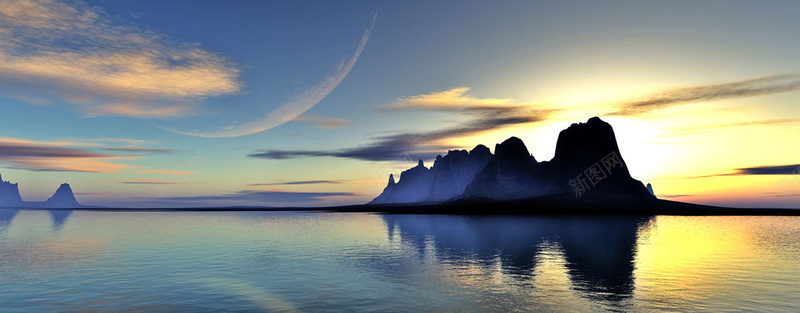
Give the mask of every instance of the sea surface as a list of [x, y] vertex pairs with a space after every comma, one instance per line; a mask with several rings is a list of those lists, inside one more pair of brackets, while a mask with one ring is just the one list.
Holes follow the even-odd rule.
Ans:
[[598, 217], [495, 217], [428, 215], [388, 215], [361, 213], [263, 212], [122, 212], [15, 210], [0, 209], [0, 312], [472, 312], [595, 312], [599, 311], [642, 312], [800, 312], [800, 217], [681, 217], [677, 216], [635, 217], [614, 216]]

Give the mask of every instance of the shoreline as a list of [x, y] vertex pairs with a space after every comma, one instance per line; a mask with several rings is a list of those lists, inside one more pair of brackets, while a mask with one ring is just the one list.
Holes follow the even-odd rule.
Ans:
[[410, 204], [354, 205], [327, 207], [193, 207], [187, 208], [114, 208], [94, 207], [72, 208], [2, 207], [0, 209], [35, 210], [68, 210], [114, 212], [313, 212], [338, 213], [418, 214], [459, 215], [517, 215], [521, 216], [552, 215], [578, 215], [593, 216], [616, 215], [644, 216], [663, 215], [686, 216], [800, 216], [800, 209], [784, 208], [735, 208], [710, 206], [663, 200], [659, 200], [643, 203], [632, 203], [620, 205], [598, 204], [556, 203], [557, 202], [525, 200], [521, 201], [491, 201], [457, 202]]

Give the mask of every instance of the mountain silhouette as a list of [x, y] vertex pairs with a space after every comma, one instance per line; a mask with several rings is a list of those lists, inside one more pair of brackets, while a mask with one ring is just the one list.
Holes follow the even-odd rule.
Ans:
[[513, 199], [530, 197], [542, 193], [546, 182], [541, 175], [541, 166], [529, 152], [522, 140], [516, 137], [512, 137], [495, 146], [495, 154], [484, 168], [476, 174], [474, 180], [466, 187], [463, 197], [468, 198]]
[[473, 180], [475, 174], [486, 166], [492, 156], [489, 148], [483, 145], [478, 145], [470, 151], [464, 150], [451, 150], [444, 157], [438, 155], [431, 170], [433, 175], [430, 192], [426, 199], [428, 201], [444, 201], [461, 194], [469, 183]]
[[0, 177], [0, 207], [29, 208], [47, 208], [60, 209], [83, 208], [84, 206], [78, 203], [69, 184], [65, 183], [60, 185], [54, 194], [47, 201], [39, 202], [33, 202], [23, 201], [20, 195], [18, 185], [17, 183], [11, 183], [8, 181], [3, 181]]
[[374, 199], [371, 203], [375, 204], [392, 203], [404, 203], [421, 202], [425, 200], [429, 193], [433, 176], [430, 169], [425, 167], [421, 159], [417, 166], [409, 169], [402, 172], [400, 181], [396, 184], [393, 177], [390, 173], [389, 182], [381, 195]]
[[426, 202], [438, 202], [450, 199], [461, 194], [469, 183], [473, 180], [475, 173], [483, 169], [492, 156], [488, 148], [482, 145], [478, 145], [470, 151], [464, 150], [451, 150], [444, 156], [438, 155], [433, 166], [429, 169], [425, 167], [421, 159], [417, 166], [402, 172], [398, 182], [395, 183], [394, 177], [390, 173], [389, 182], [382, 194], [373, 200], [370, 204], [405, 203]]
[[592, 117], [585, 123], [575, 123], [560, 132], [554, 157], [550, 161], [539, 162], [529, 152], [523, 141], [514, 136], [495, 146], [495, 155], [491, 154], [485, 146], [480, 145], [470, 152], [453, 150], [444, 157], [439, 156], [431, 169], [425, 168], [421, 159], [417, 166], [401, 173], [399, 181], [395, 182], [391, 174], [389, 183], [381, 194], [369, 204], [389, 204], [458, 201], [516, 200], [547, 197], [556, 201], [575, 203], [582, 205], [605, 205], [641, 203], [656, 199], [640, 181], [631, 177], [618, 146], [613, 128], [598, 117]]
[[[551, 176], [553, 184], [550, 192], [556, 194], [575, 194], [576, 196], [603, 197], [613, 196], [618, 198], [641, 199], [653, 198], [641, 182], [632, 178], [618, 147], [613, 129], [611, 125], [594, 116], [585, 123], [573, 124], [568, 128], [560, 132], [554, 157], [549, 163]], [[573, 187], [577, 184], [582, 184], [585, 190], [579, 195]]]
[[22, 200], [19, 191], [18, 184], [7, 181], [3, 181], [0, 175], [0, 206], [10, 207], [22, 205]]
[[63, 183], [56, 191], [45, 203], [47, 207], [54, 208], [78, 208], [82, 206], [77, 202], [74, 196], [71, 188], [69, 184]]

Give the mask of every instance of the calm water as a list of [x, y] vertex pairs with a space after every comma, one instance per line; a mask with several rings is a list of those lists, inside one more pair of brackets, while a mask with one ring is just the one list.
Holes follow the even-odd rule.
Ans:
[[800, 312], [800, 217], [659, 217], [638, 219], [629, 217], [490, 217], [308, 213], [123, 213], [76, 211], [32, 211], [0, 210], [0, 312], [102, 311], [191, 312], [253, 311], [282, 312], [374, 311], [395, 312], [440, 311], [456, 312], [473, 311], [637, 311], [729, 311]]

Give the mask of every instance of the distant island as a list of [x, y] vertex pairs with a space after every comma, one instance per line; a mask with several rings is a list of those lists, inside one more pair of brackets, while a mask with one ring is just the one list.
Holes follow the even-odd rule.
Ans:
[[86, 207], [78, 203], [69, 184], [65, 183], [61, 184], [54, 194], [48, 200], [41, 202], [33, 202], [23, 201], [20, 195], [18, 184], [2, 180], [2, 176], [0, 176], [0, 207], [25, 208], [37, 208], [60, 209], [78, 209]]
[[560, 214], [623, 215], [800, 215], [800, 209], [726, 208], [658, 199], [651, 184], [646, 185], [632, 177], [618, 146], [612, 126], [598, 117], [593, 117], [584, 123], [575, 123], [560, 132], [554, 156], [550, 161], [537, 161], [520, 138], [512, 137], [495, 146], [494, 155], [485, 145], [478, 145], [470, 150], [451, 150], [444, 156], [438, 155], [430, 169], [420, 159], [417, 165], [404, 171], [396, 178], [390, 173], [387, 185], [379, 195], [367, 204], [317, 208], [297, 207], [215, 207], [143, 209], [88, 207], [77, 202], [69, 184], [63, 183], [46, 202], [26, 202], [21, 199], [18, 184], [0, 180], [0, 208], [81, 209], [155, 211], [277, 211], [306, 210], [336, 212], [374, 212], [378, 213], [518, 215]]
[[591, 206], [601, 204], [628, 205], [644, 205], [652, 203], [655, 197], [640, 181], [632, 178], [619, 150], [612, 126], [595, 116], [585, 123], [573, 124], [559, 134], [555, 154], [552, 160], [539, 162], [529, 152], [522, 140], [512, 137], [495, 146], [494, 156], [484, 145], [479, 145], [470, 151], [464, 150], [451, 150], [443, 157], [438, 155], [432, 167], [426, 168], [421, 159], [417, 166], [402, 172], [398, 182], [390, 175], [388, 184], [382, 193], [369, 204], [385, 204], [488, 200], [516, 200], [548, 196], [569, 202]]
[[800, 214], [796, 209], [734, 209], [686, 203], [657, 199], [651, 184], [646, 185], [632, 177], [619, 149], [612, 126], [598, 117], [592, 117], [585, 123], [576, 123], [559, 133], [554, 156], [550, 161], [538, 161], [530, 154], [522, 140], [512, 137], [495, 146], [494, 155], [485, 145], [479, 145], [471, 150], [451, 150], [444, 156], [439, 155], [430, 168], [425, 167], [422, 159], [416, 166], [402, 172], [397, 180], [390, 173], [387, 185], [381, 194], [366, 205], [332, 208], [338, 211], [372, 211], [392, 213], [502, 214], [676, 214], [680, 215], [733, 214]]

